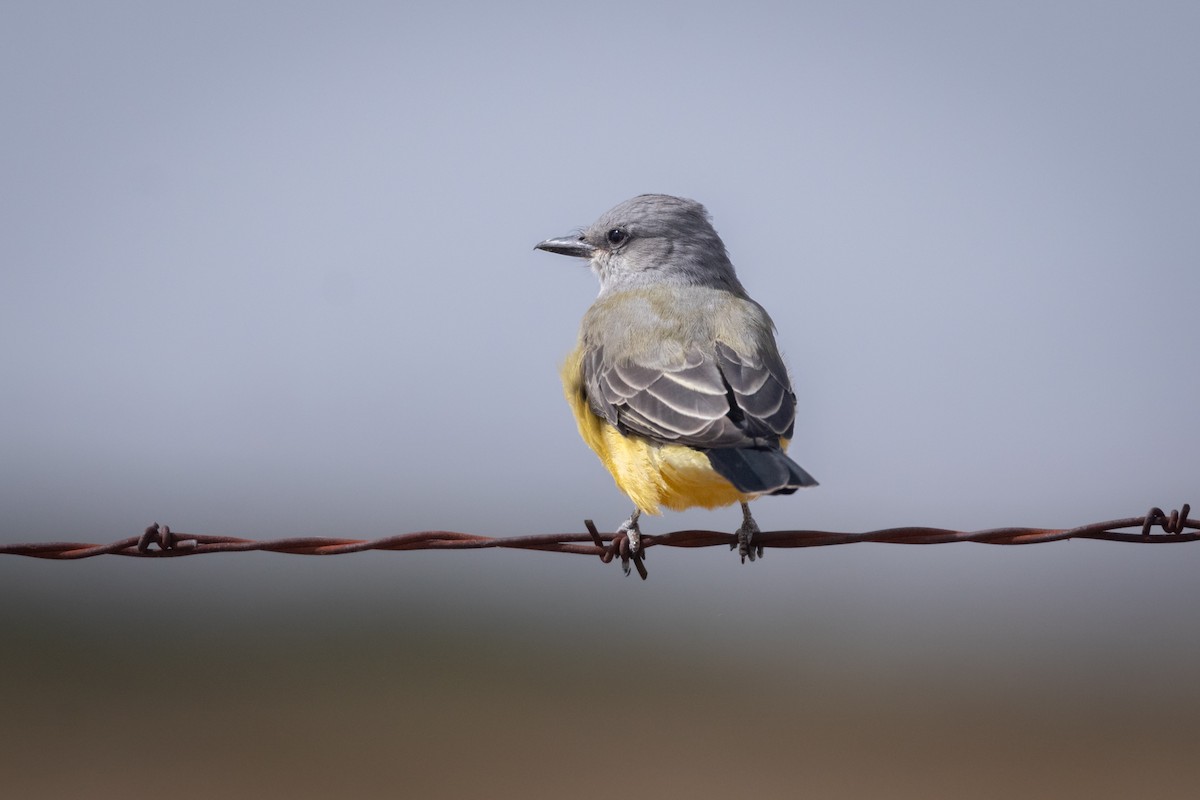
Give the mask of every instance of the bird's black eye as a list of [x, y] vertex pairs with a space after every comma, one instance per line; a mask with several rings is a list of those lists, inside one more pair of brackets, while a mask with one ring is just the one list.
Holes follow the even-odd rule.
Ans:
[[614, 246], [618, 246], [627, 240], [628, 236], [627, 232], [621, 228], [612, 228], [606, 234], [606, 238], [609, 243]]

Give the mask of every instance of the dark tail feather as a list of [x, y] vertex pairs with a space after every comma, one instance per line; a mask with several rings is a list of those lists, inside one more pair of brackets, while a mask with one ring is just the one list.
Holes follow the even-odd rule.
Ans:
[[817, 481], [779, 449], [758, 449], [714, 448], [705, 452], [716, 472], [729, 481], [741, 492], [749, 494], [790, 494], [803, 487], [817, 486]]

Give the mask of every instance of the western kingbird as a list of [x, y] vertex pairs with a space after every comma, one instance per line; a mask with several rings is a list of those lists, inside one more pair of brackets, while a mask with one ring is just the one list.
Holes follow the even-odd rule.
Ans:
[[740, 502], [744, 521], [735, 534], [743, 562], [763, 553], [751, 544], [758, 528], [746, 503], [762, 495], [787, 494], [818, 483], [784, 452], [793, 433], [796, 399], [774, 337], [774, 325], [766, 311], [747, 295], [703, 206], [692, 200], [647, 193], [618, 204], [583, 232], [540, 242], [535, 249], [587, 259], [600, 282], [599, 296], [583, 317], [576, 347], [562, 368], [563, 387], [582, 437], [611, 472], [618, 487], [635, 503], [635, 510], [617, 532], [627, 534], [634, 555], [640, 548], [639, 515], [696, 506], [714, 508]]

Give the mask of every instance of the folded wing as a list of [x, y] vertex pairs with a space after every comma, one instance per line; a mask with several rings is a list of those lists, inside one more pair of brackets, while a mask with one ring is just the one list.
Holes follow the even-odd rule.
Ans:
[[709, 354], [692, 348], [682, 358], [665, 365], [650, 365], [627, 359], [619, 361], [606, 359], [602, 346], [594, 346], [583, 356], [584, 382], [592, 410], [625, 433], [642, 435], [658, 442], [679, 444], [706, 451], [715, 470], [746, 494], [788, 493], [800, 486], [816, 484], [814, 480], [783, 453], [779, 440], [792, 437], [795, 417], [795, 399], [784, 365], [775, 352], [740, 354], [722, 341]]

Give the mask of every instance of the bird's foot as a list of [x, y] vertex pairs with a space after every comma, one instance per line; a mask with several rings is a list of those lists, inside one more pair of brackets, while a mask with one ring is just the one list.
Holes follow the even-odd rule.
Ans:
[[641, 534], [637, 519], [638, 515], [634, 514], [619, 527], [614, 535], [614, 540], [622, 536], [626, 537], [628, 553], [632, 556], [637, 555], [641, 552]]
[[640, 515], [640, 510], [635, 510], [627, 520], [619, 526], [613, 537], [610, 546], [614, 553], [620, 556], [622, 569], [625, 575], [629, 576], [631, 569], [631, 562], [637, 569], [642, 580], [647, 577], [647, 572], [643, 563], [644, 553], [641, 543], [641, 534], [638, 522]]
[[644, 564], [645, 551], [641, 543], [641, 534], [638, 524], [641, 510], [636, 510], [616, 531], [606, 546], [592, 520], [585, 520], [585, 524], [597, 546], [603, 548], [601, 559], [605, 564], [619, 556], [624, 574], [630, 575], [631, 565], [636, 568], [641, 578], [645, 580], [648, 574]]
[[764, 556], [764, 550], [762, 546], [753, 544], [754, 535], [761, 532], [752, 516], [747, 503], [741, 503], [743, 514], [743, 523], [735, 532], [736, 542], [730, 545], [730, 550], [736, 547], [743, 563], [748, 559], [752, 562]]

